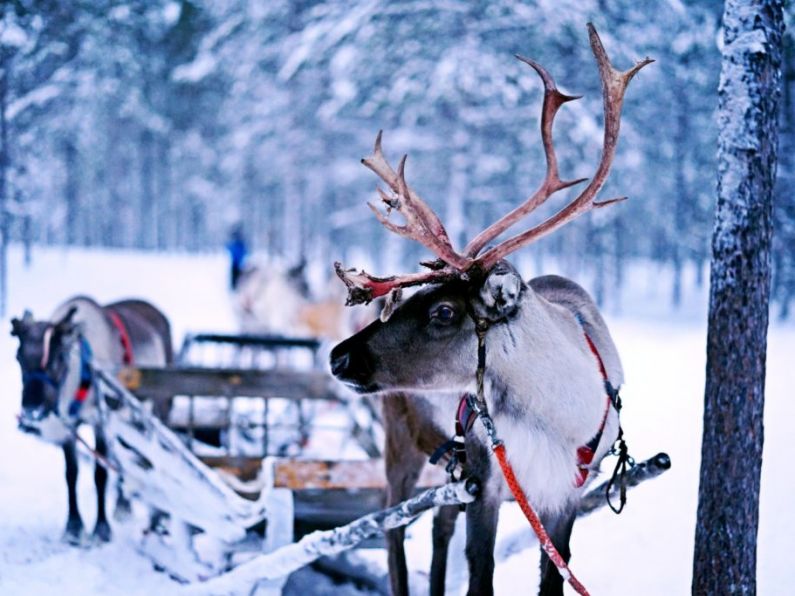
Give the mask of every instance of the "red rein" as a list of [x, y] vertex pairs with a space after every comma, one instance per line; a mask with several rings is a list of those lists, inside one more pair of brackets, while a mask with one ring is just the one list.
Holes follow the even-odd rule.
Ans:
[[588, 591], [573, 574], [570, 570], [566, 562], [557, 550], [542, 524], [538, 516], [529, 503], [515, 476], [512, 468], [508, 462], [504, 444], [498, 443], [493, 449], [508, 485], [512, 493], [539, 540], [541, 546], [549, 558], [557, 568], [562, 577], [569, 582], [576, 592], [582, 596], [589, 596]]

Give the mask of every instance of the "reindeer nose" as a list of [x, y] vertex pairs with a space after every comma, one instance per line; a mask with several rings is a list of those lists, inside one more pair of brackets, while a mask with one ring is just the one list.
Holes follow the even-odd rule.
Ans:
[[361, 340], [360, 336], [354, 336], [333, 347], [330, 356], [330, 365], [331, 371], [335, 377], [357, 391], [374, 391], [373, 377], [374, 369], [374, 363], [366, 342]]
[[338, 377], [343, 376], [350, 363], [350, 356], [348, 352], [336, 355], [332, 351], [331, 358], [331, 362], [330, 362], [332, 374]]

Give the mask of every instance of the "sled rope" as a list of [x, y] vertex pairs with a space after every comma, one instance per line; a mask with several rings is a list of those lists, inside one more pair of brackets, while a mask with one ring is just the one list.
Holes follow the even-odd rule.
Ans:
[[508, 486], [537, 537], [541, 546], [551, 562], [555, 565], [562, 578], [569, 583], [580, 596], [589, 596], [587, 589], [573, 574], [564, 558], [559, 553], [545, 529], [538, 515], [530, 504], [514, 473], [513, 469], [508, 460], [504, 444], [497, 436], [496, 429], [487, 409], [484, 391], [484, 380], [486, 359], [485, 336], [488, 326], [488, 322], [482, 319], [476, 319], [476, 330], [478, 341], [478, 366], [476, 375], [477, 389], [477, 396], [468, 396], [469, 405], [477, 414], [482, 423], [491, 442], [492, 449], [497, 459]]
[[76, 429], [72, 429], [72, 433], [76, 441], [80, 443], [99, 464], [109, 471], [112, 471], [118, 474], [121, 474], [121, 470], [107, 457], [101, 454], [95, 449], [90, 446], [85, 439], [84, 439], [78, 434]]

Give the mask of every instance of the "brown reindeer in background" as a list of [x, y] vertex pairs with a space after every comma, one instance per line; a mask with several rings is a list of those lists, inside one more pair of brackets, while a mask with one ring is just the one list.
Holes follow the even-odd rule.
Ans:
[[[559, 93], [551, 76], [535, 61], [519, 57], [539, 74], [545, 87], [540, 129], [546, 158], [546, 175], [540, 187], [526, 201], [479, 234], [460, 253], [455, 250], [440, 219], [405, 181], [405, 156], [395, 172], [382, 154], [380, 132], [373, 154], [362, 162], [382, 179], [390, 191], [379, 190], [387, 214], [370, 205], [379, 221], [390, 231], [419, 242], [438, 257], [421, 273], [381, 278], [335, 266], [349, 290], [348, 303], [355, 304], [388, 295], [388, 312], [398, 301], [401, 288], [429, 284], [398, 306], [390, 318], [379, 320], [335, 347], [330, 357], [333, 374], [361, 393], [386, 392], [387, 466], [390, 505], [410, 495], [425, 457], [449, 434], [449, 423], [456, 418], [465, 434], [466, 475], [479, 481], [483, 492], [466, 510], [470, 596], [492, 594], [493, 552], [500, 503], [510, 496], [501, 472], [492, 465], [485, 430], [461, 415], [461, 394], [474, 394], [479, 366], [477, 331], [488, 350], [488, 363], [483, 372], [483, 397], [522, 489], [539, 513], [554, 543], [566, 562], [570, 558], [569, 541], [578, 502], [585, 486], [619, 435], [619, 423], [615, 395], [624, 378], [619, 356], [602, 317], [588, 294], [574, 282], [557, 276], [538, 277], [526, 283], [504, 259], [513, 252], [549, 234], [583, 214], [623, 199], [595, 200], [606, 179], [615, 154], [624, 92], [633, 75], [652, 60], [646, 59], [623, 73], [614, 69], [593, 26], [589, 25], [590, 42], [600, 73], [604, 102], [604, 137], [601, 160], [591, 181], [572, 201], [549, 219], [492, 247], [486, 246], [557, 192], [586, 180], [561, 180], [552, 139], [553, 119], [561, 105], [576, 98]], [[444, 565], [456, 511], [448, 509], [435, 518], [431, 594], [444, 593]], [[394, 594], [408, 593], [402, 529], [389, 536], [390, 575]], [[540, 594], [563, 594], [562, 577], [543, 552]], [[393, 209], [406, 219], [401, 226], [387, 219]]]

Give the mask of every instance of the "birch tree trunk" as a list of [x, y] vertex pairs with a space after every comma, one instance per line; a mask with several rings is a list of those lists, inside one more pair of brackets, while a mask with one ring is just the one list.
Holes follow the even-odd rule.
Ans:
[[776, 167], [778, 106], [780, 93], [783, 22], [782, 0], [726, 0], [724, 16], [724, 42], [719, 97], [718, 196], [713, 234], [704, 420], [692, 594], [756, 594], [756, 550], [760, 478], [763, 442], [763, 413], [770, 268], [772, 193]]

